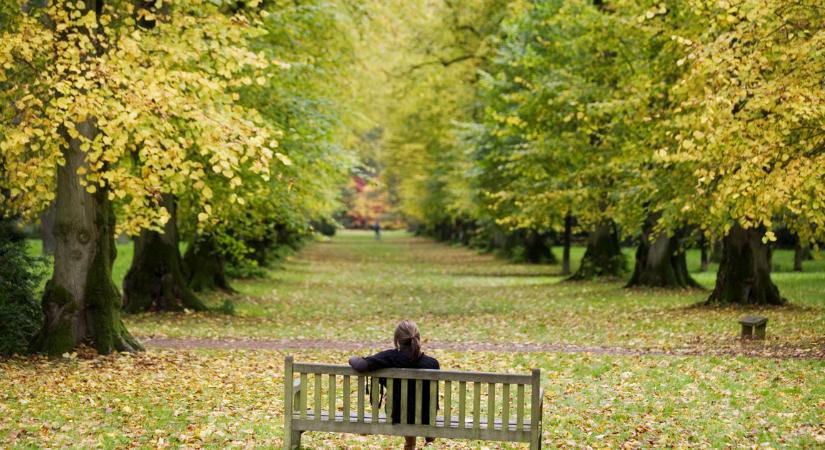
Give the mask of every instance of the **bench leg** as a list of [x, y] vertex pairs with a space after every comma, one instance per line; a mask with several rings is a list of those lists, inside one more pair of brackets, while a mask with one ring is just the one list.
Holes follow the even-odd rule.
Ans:
[[298, 450], [301, 446], [301, 436], [304, 431], [294, 430], [289, 434], [291, 434], [290, 439], [290, 445], [288, 450]]
[[755, 338], [758, 339], [765, 339], [766, 335], [766, 324], [759, 325], [761, 326], [756, 327], [755, 334]]

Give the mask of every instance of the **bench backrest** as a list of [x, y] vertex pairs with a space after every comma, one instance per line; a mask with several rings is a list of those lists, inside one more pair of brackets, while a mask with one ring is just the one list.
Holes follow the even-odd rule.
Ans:
[[[346, 431], [363, 433], [411, 435], [530, 442], [540, 427], [530, 425], [540, 423], [541, 405], [540, 370], [534, 369], [530, 375], [414, 369], [385, 369], [368, 373], [358, 373], [348, 366], [308, 363], [295, 363], [290, 355], [285, 360], [285, 412], [296, 421], [313, 421], [312, 428], [327, 431]], [[392, 415], [393, 397], [400, 395], [400, 423], [393, 425], [388, 418]], [[379, 379], [387, 379], [385, 400], [386, 414], [380, 411]], [[408, 383], [416, 383], [415, 398], [407, 398]], [[424, 395], [429, 396], [429, 414], [423, 414], [422, 407]], [[412, 401], [414, 405], [415, 417], [407, 418], [407, 411]], [[393, 390], [393, 379], [399, 380], [401, 386], [400, 393]], [[436, 406], [438, 402], [443, 418], [437, 418]], [[425, 380], [430, 385], [429, 393], [424, 391]], [[428, 416], [430, 423], [422, 423], [423, 416]], [[290, 386], [296, 386], [293, 391], [288, 390]]]

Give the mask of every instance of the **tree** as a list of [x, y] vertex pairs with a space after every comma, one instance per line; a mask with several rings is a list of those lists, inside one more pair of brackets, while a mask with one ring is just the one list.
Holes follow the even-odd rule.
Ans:
[[638, 33], [625, 25], [623, 19], [599, 4], [553, 1], [533, 5], [504, 23], [497, 58], [484, 80], [487, 111], [484, 123], [486, 130], [481, 142], [484, 198], [500, 224], [518, 228], [561, 229], [568, 214], [575, 214], [578, 224], [589, 231], [588, 247], [582, 264], [572, 279], [587, 279], [598, 276], [617, 276], [624, 273], [626, 265], [618, 244], [618, 229], [614, 221], [615, 207], [614, 193], [619, 183], [622, 145], [632, 131], [622, 118], [642, 100], [629, 95], [620, 80], [635, 69], [615, 51], [628, 46], [623, 39], [634, 39]]
[[825, 167], [825, 87], [821, 82], [825, 61], [822, 49], [825, 13], [819, 2], [813, 0], [794, 2], [750, 0], [727, 6], [710, 2], [694, 2], [696, 13], [705, 26], [702, 34], [678, 38], [689, 54], [680, 62], [690, 68], [676, 93], [681, 100], [681, 113], [675, 118], [678, 129], [672, 148], [663, 150], [660, 159], [691, 182], [667, 206], [662, 222], [670, 224], [685, 220], [698, 224], [710, 235], [722, 239], [724, 246], [715, 288], [707, 301], [712, 303], [781, 304], [785, 302], [770, 277], [770, 242], [774, 240], [773, 222], [781, 220], [805, 242], [816, 243], [825, 235], [825, 212], [823, 208]]
[[[236, 174], [247, 170], [266, 176], [272, 151], [269, 147], [271, 134], [254, 111], [237, 106], [229, 87], [253, 82], [233, 75], [247, 66], [263, 67], [266, 62], [244, 47], [252, 28], [244, 17], [226, 17], [212, 3], [196, 0], [177, 2], [168, 22], [160, 21], [150, 33], [135, 27], [135, 20], [153, 20], [151, 10], [136, 13], [130, 1], [88, 0], [84, 2], [59, 1], [21, 15], [17, 28], [4, 33], [0, 50], [2, 97], [13, 104], [20, 120], [4, 129], [0, 148], [8, 165], [6, 205], [13, 211], [31, 219], [53, 200], [56, 204], [55, 235], [57, 239], [53, 276], [47, 285], [43, 303], [46, 321], [37, 341], [41, 349], [52, 354], [67, 352], [85, 341], [102, 353], [138, 350], [140, 345], [126, 330], [120, 318], [121, 297], [110, 276], [115, 255], [114, 232], [138, 233], [143, 229], [160, 230], [169, 220], [169, 211], [161, 206], [162, 194], [178, 194], [190, 187], [203, 190], [206, 170], [215, 171], [239, 186], [243, 183]], [[196, 63], [207, 52], [216, 63], [213, 71], [201, 71]], [[203, 223], [211, 217], [206, 200], [198, 214]], [[26, 76], [28, 83], [6, 82]]]

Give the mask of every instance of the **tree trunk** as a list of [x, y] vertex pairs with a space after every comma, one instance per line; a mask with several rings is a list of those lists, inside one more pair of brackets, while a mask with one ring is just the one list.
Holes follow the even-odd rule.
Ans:
[[700, 272], [706, 272], [709, 267], [710, 260], [708, 252], [708, 244], [707, 239], [704, 233], [700, 231], [699, 243], [700, 249]]
[[693, 288], [700, 287], [692, 278], [688, 272], [685, 253], [681, 245], [681, 240], [678, 233], [672, 237], [662, 234], [655, 237], [652, 235], [658, 216], [650, 216], [645, 221], [636, 254], [635, 267], [632, 277], [625, 287], [638, 287]]
[[770, 276], [771, 264], [771, 252], [769, 247], [761, 241], [764, 234], [764, 229], [743, 229], [737, 223], [723, 240], [722, 257], [717, 275], [715, 288], [706, 303], [776, 305], [786, 304], [786, 300], [780, 296], [778, 288], [773, 283]]
[[793, 270], [798, 272], [802, 272], [802, 263], [804, 259], [804, 250], [802, 246], [797, 242], [794, 249], [794, 265]]
[[55, 209], [55, 205], [53, 202], [41, 215], [41, 224], [40, 228], [41, 232], [42, 248], [43, 255], [47, 255], [51, 256], [55, 254], [56, 243], [54, 235]]
[[208, 309], [192, 292], [183, 274], [177, 227], [177, 205], [173, 195], [165, 194], [162, 197], [162, 204], [170, 214], [170, 219], [166, 224], [162, 233], [145, 229], [135, 240], [134, 254], [131, 267], [123, 282], [124, 310], [130, 313], [152, 311], [179, 311], [186, 309], [201, 311]]
[[184, 258], [185, 273], [190, 287], [197, 292], [216, 290], [233, 291], [228, 282], [225, 273], [225, 258], [218, 251], [217, 244], [212, 236], [206, 235], [198, 237], [195, 242], [187, 248]]
[[627, 271], [626, 261], [621, 251], [617, 231], [613, 221], [607, 220], [598, 225], [588, 237], [587, 247], [579, 268], [577, 272], [568, 279], [573, 280], [587, 280], [599, 277], [616, 277], [621, 276]]
[[804, 261], [810, 258], [810, 251], [807, 245], [803, 245], [797, 236], [796, 243], [794, 249], [794, 271], [801, 272], [803, 269], [802, 265]]
[[571, 271], [570, 262], [570, 250], [571, 248], [573, 219], [571, 214], [569, 212], [565, 215], [564, 224], [563, 249], [562, 269], [561, 274], [565, 276], [570, 275]]
[[526, 262], [533, 263], [556, 264], [558, 261], [552, 250], [552, 248], [548, 241], [545, 234], [540, 234], [536, 232], [530, 231], [519, 235], [523, 238], [524, 254], [524, 258]]
[[[112, 266], [116, 256], [114, 237], [115, 217], [106, 187], [99, 189], [92, 195], [81, 184], [77, 170], [86, 165], [85, 154], [80, 148], [81, 141], [70, 138], [68, 147], [64, 150], [65, 164], [58, 168], [54, 235], [56, 242], [53, 274], [45, 289], [42, 305], [45, 316], [45, 323], [35, 345], [40, 350], [56, 355], [71, 351], [81, 343], [89, 344], [102, 354], [118, 351], [134, 351], [142, 348], [126, 329], [120, 317], [121, 297], [112, 279]], [[97, 133], [91, 119], [77, 125], [78, 133], [92, 140]]]

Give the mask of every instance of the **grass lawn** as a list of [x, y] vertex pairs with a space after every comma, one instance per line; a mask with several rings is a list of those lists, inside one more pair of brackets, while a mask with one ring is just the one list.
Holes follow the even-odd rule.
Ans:
[[[789, 272], [792, 254], [780, 251], [775, 256], [774, 280], [793, 306], [782, 308], [694, 308], [709, 293], [704, 291], [625, 290], [621, 282], [563, 283], [557, 267], [512, 264], [459, 247], [439, 244], [398, 232], [387, 232], [379, 243], [367, 232], [346, 232], [329, 241], [312, 244], [264, 279], [234, 281], [236, 316], [213, 313], [148, 314], [126, 316], [127, 328], [140, 337], [215, 338], [321, 338], [342, 341], [389, 341], [395, 323], [406, 316], [417, 320], [427, 341], [571, 344], [696, 353], [692, 356], [432, 351], [445, 369], [524, 372], [533, 367], [542, 367], [545, 392], [544, 441], [547, 448], [664, 447], [733, 447], [820, 448], [825, 446], [825, 361], [803, 357], [825, 345], [825, 267], [821, 261], [807, 261], [803, 273]], [[72, 357], [58, 359], [18, 358], [0, 362], [0, 447], [22, 448], [41, 447], [278, 447], [282, 441], [282, 351], [166, 350], [151, 347], [146, 353], [91, 359]], [[398, 438], [310, 433], [302, 441], [307, 448], [374, 448], [401, 447]], [[756, 312], [769, 317], [767, 342], [742, 344], [737, 338], [739, 316]], [[349, 354], [336, 350], [304, 350], [293, 352], [298, 360], [343, 363]], [[499, 443], [438, 441], [436, 448], [499, 448]], [[119, 257], [115, 277], [121, 280], [129, 260]], [[713, 271], [695, 276], [704, 286], [713, 285]], [[227, 296], [213, 293], [206, 302], [217, 306]], [[698, 268], [698, 254], [689, 254], [691, 268]], [[730, 356], [742, 352], [759, 354], [764, 357]]]

